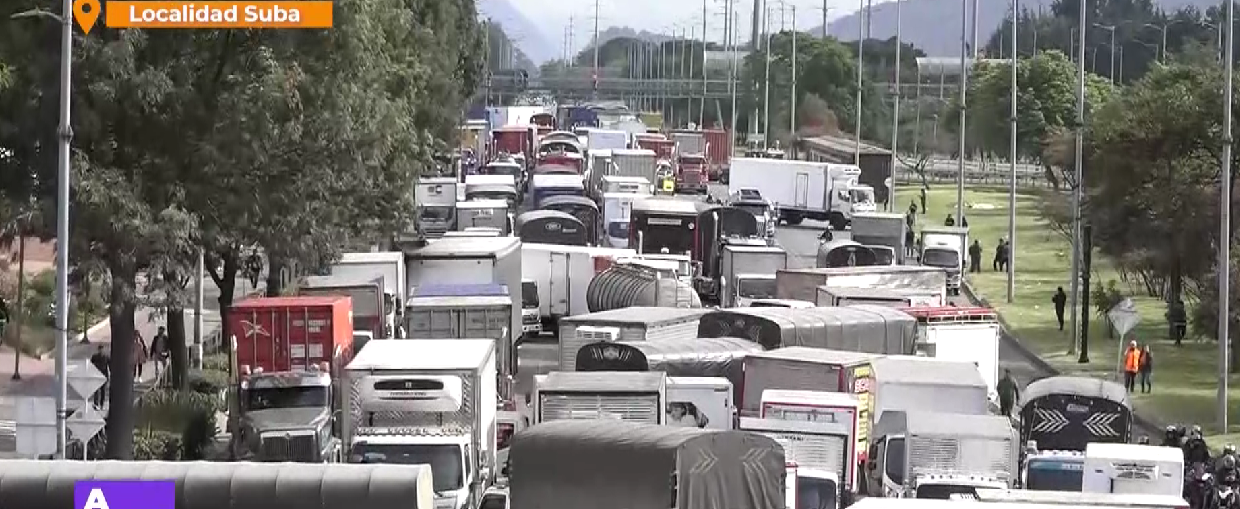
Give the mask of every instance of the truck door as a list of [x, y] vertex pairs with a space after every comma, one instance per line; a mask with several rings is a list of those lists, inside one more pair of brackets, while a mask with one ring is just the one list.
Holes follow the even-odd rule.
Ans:
[[794, 195], [795, 205], [798, 207], [804, 208], [808, 206], [809, 174], [804, 172], [799, 172], [796, 176]]
[[567, 253], [552, 251], [550, 255], [549, 302], [551, 316], [568, 316], [585, 310], [569, 310], [570, 289], [569, 258]]
[[884, 445], [881, 454], [882, 460], [880, 466], [881, 470], [882, 496], [888, 498], [898, 498], [902, 497], [904, 490], [906, 460], [905, 455], [905, 439], [901, 436], [883, 438]]

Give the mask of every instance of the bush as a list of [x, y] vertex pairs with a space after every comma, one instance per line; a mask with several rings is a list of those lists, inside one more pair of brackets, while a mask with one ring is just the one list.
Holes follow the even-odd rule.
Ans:
[[135, 431], [134, 442], [133, 459], [137, 461], [148, 461], [153, 460], [176, 461], [182, 459], [182, 440], [180, 434], [157, 430], [155, 431]]
[[203, 413], [213, 420], [215, 414], [223, 409], [223, 404], [217, 395], [208, 395], [190, 391], [177, 391], [169, 389], [155, 389], [142, 396], [135, 405], [136, 417], [136, 428], [164, 431], [180, 435], [189, 427], [194, 420], [202, 418]]
[[230, 369], [230, 362], [228, 354], [223, 353], [217, 353], [215, 354], [205, 355], [203, 359], [202, 366], [202, 370], [222, 371], [220, 372], [228, 373]]
[[183, 460], [196, 461], [205, 459], [208, 451], [214, 445], [215, 439], [219, 432], [216, 422], [214, 412], [210, 413], [197, 412], [193, 415], [186, 427], [182, 432], [180, 439], [181, 455]]
[[194, 392], [207, 395], [217, 396], [230, 385], [230, 378], [227, 372], [207, 368], [204, 361], [204, 369], [190, 371], [188, 378], [188, 386]]

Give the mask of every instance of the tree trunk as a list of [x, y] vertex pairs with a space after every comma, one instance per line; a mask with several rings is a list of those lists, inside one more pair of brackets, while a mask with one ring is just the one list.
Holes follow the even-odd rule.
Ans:
[[277, 297], [282, 295], [284, 290], [284, 283], [283, 274], [286, 263], [282, 258], [268, 254], [268, 270], [266, 288], [266, 295], [269, 297]]
[[217, 301], [221, 316], [221, 337], [224, 351], [231, 355], [231, 323], [228, 317], [233, 302], [240, 262], [237, 250], [233, 249], [222, 253], [222, 265], [217, 278], [215, 272], [214, 264], [206, 269], [212, 276], [220, 291]]
[[131, 460], [133, 456], [134, 406], [134, 344], [136, 303], [134, 299], [136, 289], [135, 274], [132, 264], [112, 262], [110, 267], [111, 277], [111, 286], [108, 312], [110, 321], [111, 345], [109, 401], [110, 401], [106, 430], [107, 442], [105, 455], [108, 459], [121, 460]]
[[188, 347], [185, 329], [185, 311], [180, 308], [169, 308], [166, 313], [166, 322], [168, 334], [168, 347], [170, 351], [170, 382], [172, 387], [177, 390], [187, 389], [189, 364], [188, 353]]

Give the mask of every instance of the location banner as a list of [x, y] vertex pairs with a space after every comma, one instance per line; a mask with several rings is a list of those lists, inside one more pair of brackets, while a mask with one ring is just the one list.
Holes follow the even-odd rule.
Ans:
[[74, 509], [175, 509], [176, 489], [175, 481], [169, 480], [89, 480], [76, 482], [74, 486]]

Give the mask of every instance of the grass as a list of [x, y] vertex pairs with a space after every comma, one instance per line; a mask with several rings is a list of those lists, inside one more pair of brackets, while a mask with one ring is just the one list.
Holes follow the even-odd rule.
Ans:
[[[1119, 343], [1108, 335], [1106, 321], [1094, 310], [1090, 310], [1089, 363], [1079, 363], [1077, 354], [1068, 355], [1070, 332], [1059, 330], [1051, 299], [1058, 286], [1070, 291], [1071, 246], [1068, 238], [1051, 227], [1040, 218], [1042, 195], [1033, 193], [1017, 194], [1016, 273], [1013, 303], [1006, 303], [1006, 274], [990, 271], [995, 247], [1008, 232], [1008, 195], [1006, 189], [976, 188], [965, 192], [966, 215], [970, 224], [970, 238], [979, 240], [984, 248], [982, 273], [968, 275], [969, 282], [979, 295], [986, 298], [1008, 323], [1010, 333], [1064, 374], [1102, 377], [1114, 380]], [[1231, 425], [1225, 434], [1216, 426], [1215, 407], [1217, 384], [1216, 342], [1187, 338], [1179, 349], [1170, 341], [1164, 316], [1165, 306], [1158, 298], [1148, 297], [1143, 288], [1124, 283], [1109, 260], [1095, 253], [1090, 285], [1116, 280], [1122, 293], [1133, 299], [1142, 320], [1128, 337], [1151, 345], [1154, 356], [1154, 391], [1150, 394], [1134, 394], [1134, 407], [1141, 416], [1162, 425], [1173, 423], [1202, 425], [1214, 445], [1240, 439], [1240, 425]], [[927, 215], [918, 215], [918, 225], [941, 225], [948, 214], [955, 215], [956, 193], [954, 186], [937, 186], [928, 191]], [[1229, 422], [1240, 424], [1240, 394], [1232, 390], [1229, 400]], [[903, 198], [916, 196], [915, 187], [896, 190], [902, 204], [908, 202]], [[1233, 375], [1229, 383], [1233, 386], [1240, 382], [1240, 376]]]

